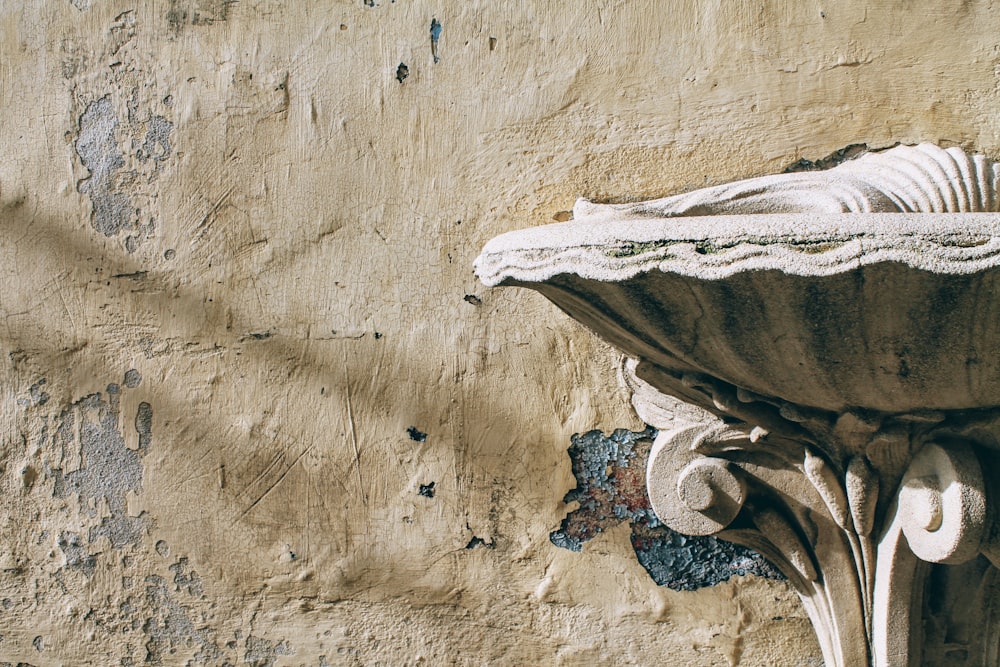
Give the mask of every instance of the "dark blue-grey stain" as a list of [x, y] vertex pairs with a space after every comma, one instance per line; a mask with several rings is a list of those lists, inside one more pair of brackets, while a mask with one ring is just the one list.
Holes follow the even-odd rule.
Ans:
[[656, 583], [677, 590], [691, 590], [721, 583], [736, 575], [753, 574], [775, 579], [783, 578], [777, 569], [756, 552], [714, 537], [691, 537], [679, 534], [663, 525], [651, 509], [645, 487], [645, 467], [656, 431], [651, 427], [638, 433], [619, 428], [608, 437], [596, 430], [572, 437], [569, 453], [577, 486], [565, 496], [564, 503], [579, 502], [579, 508], [566, 516], [560, 529], [549, 536], [556, 546], [579, 552], [584, 542], [626, 520], [632, 528], [631, 542], [639, 561]]
[[439, 42], [443, 29], [442, 24], [435, 18], [431, 20], [430, 29], [432, 54], [434, 63], [438, 63], [440, 59], [439, 54]]

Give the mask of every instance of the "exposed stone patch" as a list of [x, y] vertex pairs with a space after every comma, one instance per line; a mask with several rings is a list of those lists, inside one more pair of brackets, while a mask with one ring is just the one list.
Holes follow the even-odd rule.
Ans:
[[579, 502], [579, 508], [566, 516], [560, 529], [549, 535], [554, 545], [574, 551], [580, 551], [584, 542], [627, 520], [632, 528], [631, 541], [639, 561], [656, 583], [677, 590], [691, 590], [720, 583], [736, 575], [754, 574], [774, 579], [783, 579], [781, 573], [758, 553], [714, 537], [690, 537], [676, 533], [662, 524], [651, 509], [646, 491], [645, 467], [656, 432], [651, 426], [637, 433], [620, 428], [607, 437], [598, 430], [573, 436], [569, 453], [577, 486], [565, 496], [564, 503]]

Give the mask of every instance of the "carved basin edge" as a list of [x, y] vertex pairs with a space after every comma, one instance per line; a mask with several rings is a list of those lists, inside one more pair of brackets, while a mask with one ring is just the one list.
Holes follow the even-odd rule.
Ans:
[[630, 216], [619, 211], [601, 211], [598, 205], [592, 212], [570, 222], [552, 224], [506, 233], [489, 241], [475, 262], [476, 274], [485, 285], [541, 282], [560, 274], [573, 274], [592, 280], [619, 281], [644, 272], [657, 270], [706, 279], [720, 279], [742, 271], [773, 270], [804, 276], [830, 275], [881, 262], [898, 262], [916, 269], [945, 274], [971, 274], [991, 269], [1000, 264], [1000, 213], [872, 213], [818, 214], [810, 213], [667, 217]]

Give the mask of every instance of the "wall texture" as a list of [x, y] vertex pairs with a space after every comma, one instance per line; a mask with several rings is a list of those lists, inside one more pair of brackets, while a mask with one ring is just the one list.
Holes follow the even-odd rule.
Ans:
[[860, 143], [875, 147], [930, 141], [1000, 155], [1000, 15], [987, 0], [817, 0], [527, 1], [363, 0], [289, 3], [247, 0], [41, 0], [0, 6], [0, 397], [0, 664], [63, 665], [595, 665], [818, 665], [820, 653], [796, 598], [782, 581], [750, 576], [685, 593], [658, 586], [638, 562], [626, 523], [602, 532], [573, 553], [549, 541], [572, 506], [562, 500], [576, 485], [568, 449], [573, 433], [642, 428], [618, 379], [619, 356], [533, 293], [478, 286], [470, 266], [485, 240], [504, 231], [565, 218], [576, 196], [613, 200], [652, 197], [771, 172]]

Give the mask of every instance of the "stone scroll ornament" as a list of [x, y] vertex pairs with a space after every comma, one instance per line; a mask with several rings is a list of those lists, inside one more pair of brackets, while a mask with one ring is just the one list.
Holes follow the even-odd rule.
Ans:
[[1000, 530], [996, 519], [1000, 470], [1000, 208], [997, 195], [998, 165], [983, 156], [926, 144], [868, 153], [828, 170], [768, 176], [635, 204], [607, 205], [578, 201], [572, 221], [507, 233], [488, 242], [475, 266], [484, 284], [531, 287], [624, 352], [633, 405], [641, 419], [660, 430], [647, 463], [647, 489], [655, 514], [673, 530], [692, 535], [717, 535], [761, 552], [781, 570], [800, 595], [829, 666], [1000, 665]]

